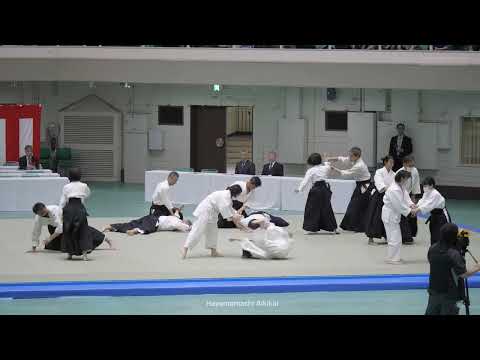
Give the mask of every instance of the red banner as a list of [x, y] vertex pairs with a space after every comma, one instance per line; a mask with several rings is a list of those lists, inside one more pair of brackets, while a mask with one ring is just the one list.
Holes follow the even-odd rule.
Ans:
[[25, 105], [17, 104], [15, 105], [0, 105], [0, 129], [2, 133], [0, 136], [0, 162], [16, 162], [24, 153], [23, 149], [25, 145], [32, 145], [35, 157], [39, 158], [40, 154], [41, 111], [41, 105]]

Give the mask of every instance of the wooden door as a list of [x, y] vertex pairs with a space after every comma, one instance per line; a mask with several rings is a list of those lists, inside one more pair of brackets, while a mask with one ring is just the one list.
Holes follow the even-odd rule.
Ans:
[[191, 167], [196, 171], [200, 171], [203, 169], [215, 169], [219, 172], [225, 173], [226, 169], [226, 149], [225, 145], [226, 127], [226, 108], [214, 106], [191, 106]]

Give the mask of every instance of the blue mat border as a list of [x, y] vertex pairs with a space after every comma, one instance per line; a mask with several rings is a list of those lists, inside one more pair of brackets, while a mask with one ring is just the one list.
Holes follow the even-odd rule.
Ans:
[[[176, 295], [227, 294], [310, 292], [361, 291], [400, 290], [425, 289], [428, 287], [428, 274], [406, 274], [402, 275], [376, 275], [326, 276], [317, 276], [226, 278], [175, 279], [155, 280], [124, 280], [90, 281], [26, 283], [0, 283], [0, 298], [26, 299], [39, 298], [50, 298], [76, 296], [153, 296]], [[480, 288], [480, 275], [469, 278], [469, 285], [473, 288]]]

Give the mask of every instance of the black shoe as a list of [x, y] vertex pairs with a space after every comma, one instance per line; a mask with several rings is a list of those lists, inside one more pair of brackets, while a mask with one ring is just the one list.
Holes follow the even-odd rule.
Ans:
[[242, 250], [242, 258], [252, 258], [252, 254], [248, 251]]

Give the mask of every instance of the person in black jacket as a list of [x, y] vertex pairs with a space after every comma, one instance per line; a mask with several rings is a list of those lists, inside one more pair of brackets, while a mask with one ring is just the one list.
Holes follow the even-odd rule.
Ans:
[[235, 169], [235, 174], [255, 175], [255, 165], [252, 161], [247, 158], [247, 152], [244, 150], [241, 151], [241, 156], [242, 160], [237, 163]]
[[430, 269], [428, 293], [429, 295], [428, 303], [425, 315], [459, 315], [459, 309], [456, 303], [465, 299], [465, 287], [464, 280], [480, 271], [480, 264], [474, 265], [472, 269], [467, 269], [465, 259], [461, 254], [457, 246], [458, 226], [452, 223], [446, 223], [440, 229], [440, 240], [432, 245], [428, 252], [428, 260], [430, 264]]
[[394, 158], [394, 164], [393, 171], [395, 172], [399, 170], [403, 165], [403, 158], [408, 155], [412, 154], [413, 150], [411, 138], [405, 135], [404, 136], [405, 129], [405, 125], [400, 122], [397, 126], [398, 135], [391, 138], [389, 150], [389, 155]]
[[25, 151], [25, 155], [19, 158], [19, 169], [22, 170], [26, 170], [39, 169], [40, 165], [39, 161], [33, 154], [33, 149], [31, 145], [27, 145], [24, 149]]
[[280, 176], [284, 176], [284, 169], [282, 164], [277, 162], [276, 159], [276, 153], [273, 151], [268, 154], [268, 163], [264, 165], [261, 176], [262, 175]]

